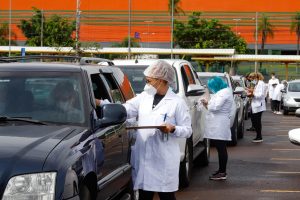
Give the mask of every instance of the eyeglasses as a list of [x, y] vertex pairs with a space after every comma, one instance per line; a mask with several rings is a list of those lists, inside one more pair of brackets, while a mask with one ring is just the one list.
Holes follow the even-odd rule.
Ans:
[[158, 79], [150, 79], [146, 78], [145, 81], [146, 83], [150, 83], [157, 80]]

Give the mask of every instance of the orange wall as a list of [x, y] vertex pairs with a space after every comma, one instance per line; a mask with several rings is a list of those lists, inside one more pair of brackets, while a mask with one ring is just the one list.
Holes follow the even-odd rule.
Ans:
[[[300, 11], [300, 0], [181, 0], [181, 9], [188, 11], [199, 11], [203, 12], [207, 11], [234, 12], [294, 12]], [[119, 41], [126, 37], [129, 29], [125, 26], [120, 27], [108, 26], [86, 26], [81, 26], [81, 40], [90, 41], [95, 41], [99, 42], [104, 41]], [[46, 10], [76, 10], [76, 0], [11, 0], [13, 10], [29, 10], [33, 7]], [[107, 10], [128, 11], [128, 0], [81, 0], [81, 10]], [[132, 10], [168, 11], [168, 0], [131, 0], [132, 6]], [[155, 42], [169, 42], [170, 38], [170, 27], [150, 27], [154, 34], [144, 35], [141, 34], [141, 42], [146, 42], [150, 41]], [[289, 30], [284, 30], [284, 34], [280, 32], [283, 29], [289, 29], [287, 28], [282, 28], [276, 32], [274, 39], [269, 39], [267, 43], [286, 44], [296, 43], [295, 35], [289, 33]], [[253, 27], [241, 27], [238, 28], [240, 33], [249, 43], [254, 43], [253, 32], [254, 32]], [[147, 32], [147, 25], [144, 26], [132, 27], [132, 36], [135, 31], [142, 33], [143, 32]], [[8, 10], [10, 0], [0, 0], [0, 10]], [[25, 40], [24, 37], [15, 25], [13, 29], [17, 34], [17, 40]]]
[[[300, 0], [181, 0], [181, 7], [185, 10], [194, 11], [192, 10], [207, 11], [235, 11], [268, 12], [287, 12], [300, 11]], [[42, 9], [53, 10], [61, 10], [65, 9], [69, 10], [76, 9], [76, 0], [11, 0], [13, 9], [18, 10], [27, 10], [34, 6]], [[128, 6], [128, 0], [81, 0], [81, 9], [86, 10], [92, 9], [93, 10], [127, 10]], [[131, 0], [133, 9], [142, 10], [167, 10], [167, 6], [168, 0]], [[0, 0], [0, 9], [4, 10], [8, 9], [9, 0]]]

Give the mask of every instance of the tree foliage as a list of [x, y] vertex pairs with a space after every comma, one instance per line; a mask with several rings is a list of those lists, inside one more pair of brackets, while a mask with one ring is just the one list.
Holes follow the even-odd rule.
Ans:
[[235, 35], [235, 33], [231, 31], [230, 27], [226, 25], [219, 23], [219, 21], [215, 19], [209, 20], [205, 19], [201, 19], [201, 12], [195, 12], [188, 18], [188, 22], [186, 23], [175, 21], [175, 25], [174, 34], [175, 43], [182, 48], [234, 48], [237, 52], [242, 54], [246, 52], [247, 45], [245, 41], [242, 37]]
[[264, 14], [263, 14], [261, 18], [260, 22], [258, 26], [258, 35], [261, 35], [262, 40], [261, 41], [261, 53], [262, 55], [265, 45], [266, 41], [267, 43], [267, 38], [269, 37], [273, 38], [274, 36], [274, 27], [271, 23], [268, 16]]
[[[5, 46], [9, 45], [9, 27], [8, 23], [4, 23], [0, 25], [0, 44], [1, 46]], [[16, 45], [16, 41], [15, 43], [16, 38], [16, 34], [13, 32], [11, 32], [11, 43], [12, 45]]]
[[169, 0], [168, 3], [168, 10], [171, 16], [172, 10], [172, 1], [174, 5], [173, 10], [174, 8], [174, 15], [180, 15], [181, 12], [184, 16], [185, 14], [184, 10], [180, 7], [181, 0]]
[[291, 29], [290, 27], [291, 32], [295, 32], [297, 37], [297, 55], [299, 55], [299, 49], [300, 33], [300, 12], [298, 12], [293, 18], [291, 25]]
[[[38, 8], [33, 8], [34, 14], [29, 20], [21, 20], [21, 24], [18, 27], [20, 28], [27, 39], [26, 44], [30, 46], [41, 46], [41, 35], [42, 37], [41, 31], [43, 30], [43, 42], [43, 46], [50, 46], [54, 47], [63, 46], [74, 46], [75, 40], [72, 35], [76, 28], [75, 21], [69, 22], [68, 19], [58, 15], [53, 15], [46, 21], [44, 14]], [[44, 28], [42, 30], [42, 23]]]

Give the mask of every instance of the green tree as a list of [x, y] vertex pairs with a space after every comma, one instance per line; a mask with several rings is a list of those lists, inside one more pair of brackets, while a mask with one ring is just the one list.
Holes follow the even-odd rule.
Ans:
[[269, 37], [273, 38], [274, 36], [274, 27], [271, 23], [268, 16], [264, 14], [263, 14], [259, 24], [258, 27], [258, 35], [261, 35], [262, 40], [261, 41], [261, 53], [262, 55], [264, 50], [265, 44], [267, 42], [267, 38]]
[[174, 10], [174, 15], [179, 15], [181, 12], [184, 16], [185, 12], [184, 11], [180, 6], [181, 0], [169, 0], [168, 3], [168, 10], [171, 16], [172, 10], [172, 1], [174, 4], [174, 8], [173, 6]]
[[[44, 14], [38, 8], [33, 8], [34, 14], [30, 20], [21, 20], [21, 24], [18, 27], [20, 28], [27, 39], [26, 44], [30, 46], [41, 46], [41, 31], [43, 30], [43, 42], [43, 46], [50, 46], [54, 47], [65, 46], [74, 46], [75, 40], [72, 35], [76, 28], [75, 21], [69, 22], [68, 19], [57, 15], [52, 15], [49, 20], [45, 20]], [[44, 28], [42, 30], [42, 23]]]
[[[0, 45], [4, 46], [9, 45], [9, 27], [8, 23], [4, 23], [0, 25]], [[13, 32], [11, 32], [11, 43], [12, 45], [16, 45], [16, 41], [15, 43], [16, 38], [16, 34]]]
[[219, 21], [215, 19], [209, 20], [201, 19], [201, 12], [194, 12], [188, 19], [187, 23], [176, 21], [175, 22], [174, 36], [175, 42], [178, 45], [182, 48], [235, 48], [236, 52], [242, 54], [246, 52], [247, 45], [244, 39], [234, 34], [229, 26], [219, 23]]
[[290, 32], [295, 32], [297, 37], [297, 55], [299, 55], [299, 49], [300, 33], [300, 12], [298, 12], [293, 18], [290, 29], [292, 31]]

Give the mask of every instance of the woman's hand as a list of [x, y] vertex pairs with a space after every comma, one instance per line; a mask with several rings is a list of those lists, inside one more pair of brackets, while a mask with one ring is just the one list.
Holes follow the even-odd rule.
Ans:
[[175, 130], [175, 126], [171, 124], [166, 123], [164, 124], [160, 125], [164, 127], [158, 129], [160, 130], [160, 131], [164, 133], [173, 133]]
[[208, 101], [205, 99], [201, 99], [201, 102], [206, 109], [207, 109]]

